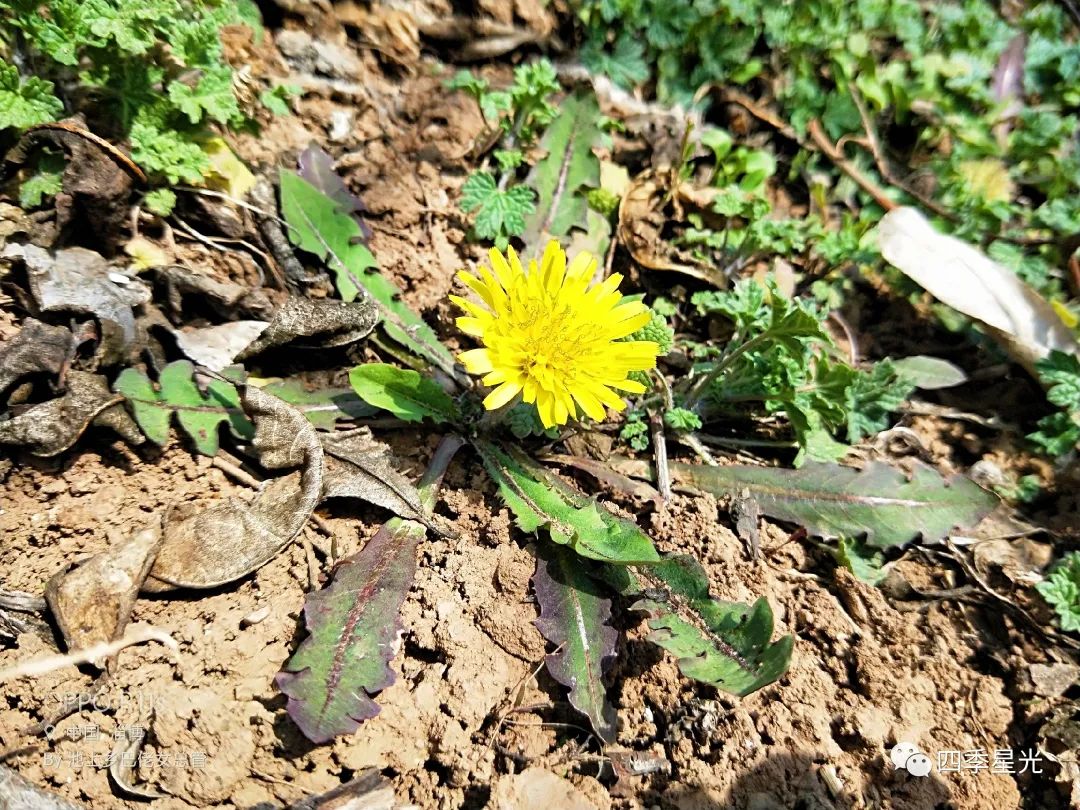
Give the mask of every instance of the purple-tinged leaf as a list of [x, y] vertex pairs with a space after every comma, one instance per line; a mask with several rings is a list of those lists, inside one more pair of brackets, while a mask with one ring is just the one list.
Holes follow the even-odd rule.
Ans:
[[994, 100], [998, 102], [1020, 98], [1023, 93], [1023, 84], [1027, 38], [1025, 33], [1021, 32], [1013, 38], [1002, 52], [993, 73], [991, 91]]
[[338, 203], [342, 212], [354, 216], [360, 227], [365, 241], [371, 238], [371, 232], [361, 215], [367, 210], [361, 198], [349, 191], [345, 183], [335, 170], [332, 156], [313, 142], [298, 156], [298, 172], [307, 182]]
[[[743, 465], [707, 466], [673, 462], [669, 465], [674, 481], [723, 498], [745, 492], [756, 501], [763, 515], [804, 526], [810, 534], [826, 537], [865, 537], [867, 545], [879, 549], [904, 544], [920, 537], [931, 543], [939, 541], [957, 527], [971, 528], [997, 507], [1001, 500], [963, 475], [943, 476], [930, 466], [914, 462], [908, 474], [877, 461], [860, 470], [835, 464], [809, 463], [796, 470]], [[648, 477], [654, 475], [650, 464], [629, 459], [613, 463], [624, 474]]]
[[[415, 571], [417, 546], [426, 533], [423, 523], [395, 518], [385, 524], [360, 552], [344, 560], [335, 569], [332, 582], [325, 588], [306, 597], [304, 615], [309, 634], [276, 677], [276, 684], [289, 697], [287, 711], [307, 738], [319, 744], [341, 735], [354, 732], [361, 722], [376, 715], [379, 709], [372, 697], [394, 682], [394, 675], [389, 666], [401, 631], [399, 610], [411, 586]], [[429, 511], [448, 463], [463, 442], [455, 437], [444, 438], [420, 484], [421, 500]]]
[[1012, 39], [1001, 54], [992, 75], [991, 86], [991, 94], [995, 101], [1004, 104], [1004, 108], [997, 115], [997, 122], [993, 128], [993, 134], [1003, 147], [1016, 117], [1023, 110], [1024, 82], [1027, 38], [1026, 33], [1020, 32]]
[[611, 616], [611, 600], [603, 595], [602, 586], [587, 574], [580, 559], [571, 550], [544, 542], [533, 579], [534, 589], [542, 612], [535, 624], [546, 639], [558, 648], [546, 658], [548, 670], [555, 680], [568, 687], [570, 703], [588, 718], [597, 735], [607, 743], [615, 739], [615, 710], [607, 700], [601, 678], [614, 656], [617, 631], [607, 623]]
[[278, 686], [289, 698], [287, 710], [306, 737], [319, 744], [355, 731], [359, 723], [376, 715], [380, 709], [370, 697], [394, 682], [394, 675], [388, 664], [402, 628], [397, 615], [414, 578], [416, 548], [426, 529], [419, 523], [394, 519], [386, 523], [360, 552], [337, 565], [331, 585], [308, 596], [304, 606], [305, 623], [311, 635], [302, 643], [275, 679]]

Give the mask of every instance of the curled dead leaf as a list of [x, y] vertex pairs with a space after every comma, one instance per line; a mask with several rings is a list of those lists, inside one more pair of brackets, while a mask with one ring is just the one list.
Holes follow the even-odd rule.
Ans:
[[[618, 238], [637, 263], [648, 269], [679, 272], [721, 288], [729, 286], [725, 275], [713, 267], [693, 261], [690, 257], [681, 255], [679, 251], [665, 241], [662, 234], [666, 224], [671, 217], [668, 212], [672, 197], [667, 186], [655, 172], [647, 171], [632, 180], [623, 195], [618, 211]], [[699, 207], [707, 200], [687, 195], [694, 190], [688, 189], [681, 195]], [[675, 210], [674, 217], [681, 220], [681, 211]]]
[[243, 360], [275, 347], [298, 343], [300, 339], [311, 339], [309, 343], [321, 348], [342, 346], [356, 341], [370, 334], [380, 319], [377, 303], [366, 297], [350, 302], [333, 299], [317, 300], [296, 296], [288, 299], [264, 331], [237, 355], [237, 359]]
[[139, 753], [146, 739], [140, 726], [119, 726], [118, 731], [122, 730], [124, 734], [116, 736], [109, 763], [109, 774], [112, 781], [123, 794], [145, 799], [168, 798], [164, 794], [147, 787], [143, 787], [135, 783], [136, 769]]
[[7, 390], [13, 383], [31, 374], [44, 373], [60, 377], [67, 368], [76, 350], [76, 339], [69, 329], [46, 324], [32, 318], [27, 318], [16, 335], [0, 345], [0, 394]]
[[137, 351], [142, 340], [137, 327], [134, 309], [151, 301], [151, 291], [143, 281], [118, 272], [101, 254], [82, 248], [68, 248], [55, 251], [48, 251], [34, 245], [9, 244], [0, 255], [2, 259], [19, 261], [24, 265], [31, 294], [41, 313], [72, 312], [92, 315], [100, 322], [101, 336], [98, 357], [103, 365], [122, 361]]
[[294, 470], [266, 483], [250, 503], [231, 497], [206, 509], [196, 510], [183, 506], [171, 508], [164, 518], [164, 542], [142, 590], [157, 593], [181, 587], [211, 588], [236, 580], [264, 565], [288, 545], [302, 529], [321, 497], [323, 482], [323, 450], [314, 427], [297, 409], [251, 385], [241, 386], [243, 409], [256, 425], [252, 445], [263, 467], [272, 470]]
[[1008, 538], [999, 536], [975, 543], [972, 548], [972, 562], [979, 574], [988, 580], [993, 580], [1002, 575], [1013, 587], [1030, 587], [1042, 580], [1042, 572], [1050, 563], [1053, 557], [1053, 548], [1051, 544], [1024, 537], [1016, 537]]
[[541, 459], [546, 462], [566, 465], [579, 469], [595, 478], [609, 490], [628, 495], [641, 503], [651, 503], [656, 509], [662, 505], [662, 499], [659, 492], [649, 484], [632, 478], [616, 471], [603, 461], [576, 455], [548, 454]]
[[190, 296], [206, 304], [225, 318], [243, 318], [270, 321], [274, 314], [274, 306], [262, 289], [255, 289], [230, 281], [220, 280], [204, 272], [178, 265], [168, 265], [155, 271], [166, 287], [168, 302], [173, 314], [179, 317], [182, 313], [184, 298]]
[[395, 468], [389, 446], [374, 438], [368, 428], [361, 428], [344, 434], [323, 434], [324, 462], [323, 498], [346, 497], [358, 498], [390, 510], [401, 517], [418, 521], [434, 529], [414, 485]]
[[74, 118], [64, 121], [41, 125], [25, 132], [20, 140], [5, 156], [5, 169], [21, 165], [44, 144], [63, 151], [66, 161], [62, 179], [62, 192], [56, 195], [57, 229], [61, 233], [81, 224], [110, 246], [118, 245], [128, 227], [128, 201], [135, 184], [145, 184], [147, 177], [125, 152], [86, 128], [82, 120]]
[[0, 423], [0, 444], [22, 445], [36, 456], [51, 457], [65, 451], [73, 445], [92, 422], [110, 427], [135, 444], [142, 442], [142, 436], [122, 406], [123, 397], [110, 391], [104, 376], [73, 370], [67, 374], [67, 390], [62, 396], [30, 407], [11, 419]]

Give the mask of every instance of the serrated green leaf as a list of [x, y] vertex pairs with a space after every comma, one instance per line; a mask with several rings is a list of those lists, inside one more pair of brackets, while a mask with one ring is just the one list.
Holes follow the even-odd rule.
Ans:
[[177, 200], [176, 194], [171, 189], [163, 188], [159, 188], [147, 192], [143, 199], [143, 203], [150, 212], [162, 217], [166, 217], [171, 214], [176, 204]]
[[168, 97], [192, 124], [198, 124], [206, 118], [221, 123], [229, 123], [240, 117], [241, 113], [232, 85], [232, 71], [226, 64], [205, 70], [193, 86], [178, 80], [170, 82], [168, 88]]
[[891, 361], [884, 360], [877, 363], [868, 371], [857, 371], [844, 390], [844, 401], [847, 413], [847, 430], [849, 442], [858, 442], [864, 437], [874, 435], [890, 425], [890, 414], [898, 410], [916, 388], [907, 377], [897, 372]]
[[62, 178], [66, 163], [62, 155], [54, 154], [45, 154], [39, 160], [35, 172], [19, 186], [19, 200], [22, 208], [34, 208], [40, 206], [44, 198], [54, 196], [62, 190]]
[[0, 130], [11, 128], [22, 129], [57, 120], [63, 113], [63, 104], [53, 93], [54, 83], [32, 76], [21, 78], [15, 66], [0, 59]]
[[241, 438], [251, 438], [255, 429], [244, 413], [237, 390], [233, 385], [219, 380], [210, 380], [204, 391], [200, 390], [193, 377], [195, 367], [189, 360], [177, 360], [163, 367], [156, 386], [144, 373], [134, 368], [128, 368], [121, 372], [112, 389], [125, 397], [140, 428], [150, 440], [162, 446], [168, 441], [170, 423], [173, 413], [182, 428], [191, 438], [198, 452], [211, 456], [217, 453], [219, 446], [218, 430], [222, 422], [226, 423], [235, 435]]
[[504, 190], [499, 189], [494, 177], [489, 172], [477, 171], [469, 176], [462, 188], [461, 209], [467, 213], [475, 211], [474, 228], [479, 237], [495, 241], [497, 245], [505, 245], [508, 238], [522, 233], [525, 227], [525, 217], [535, 209], [533, 190], [523, 185], [511, 186]]
[[597, 560], [622, 564], [652, 563], [660, 559], [652, 542], [634, 523], [616, 516], [595, 501], [580, 494], [523, 454], [512, 449], [506, 450], [484, 439], [476, 439], [474, 444], [489, 474], [499, 487], [499, 494], [514, 514], [518, 526], [524, 531], [534, 533], [543, 527], [555, 543], [569, 546], [581, 556]]
[[83, 16], [89, 23], [89, 31], [105, 45], [111, 39], [120, 50], [136, 55], [143, 55], [153, 47], [158, 33], [157, 23], [179, 18], [183, 11], [179, 3], [172, 0], [143, 0], [137, 3], [118, 3], [107, 0], [86, 0], [86, 10]]
[[289, 238], [294, 244], [324, 261], [334, 274], [338, 292], [345, 301], [353, 301], [362, 288], [378, 303], [382, 317], [382, 327], [388, 336], [406, 348], [458, 379], [454, 357], [425, 322], [401, 300], [401, 291], [376, 269], [375, 259], [363, 242], [363, 233], [359, 223], [334, 200], [293, 172], [281, 170], [281, 210], [289, 228]]
[[183, 182], [197, 185], [202, 182], [204, 170], [209, 166], [209, 159], [200, 146], [174, 130], [160, 126], [149, 113], [144, 116], [140, 114], [133, 123], [129, 133], [133, 160], [149, 173], [163, 176], [172, 184]]
[[1059, 351], [1053, 349], [1048, 356], [1036, 362], [1036, 369], [1042, 382], [1048, 386], [1047, 398], [1051, 403], [1070, 410], [1080, 410], [1080, 360], [1074, 355]]
[[680, 669], [687, 676], [707, 683], [735, 695], [744, 696], [773, 682], [786, 671], [795, 639], [790, 634], [772, 643], [773, 615], [767, 600], [761, 598], [751, 606], [714, 599], [710, 596], [708, 578], [700, 564], [689, 555], [668, 555], [660, 563], [639, 570], [621, 590], [625, 593], [641, 592], [642, 582], [649, 587], [646, 597], [635, 604], [634, 609], [645, 611], [649, 616], [649, 640], [678, 657]]
[[602, 677], [614, 656], [618, 632], [610, 626], [611, 600], [602, 592], [600, 583], [590, 577], [577, 557], [564, 547], [545, 542], [541, 544], [533, 581], [534, 589], [541, 613], [535, 624], [547, 640], [556, 646], [556, 651], [546, 656], [548, 671], [556, 681], [568, 687], [570, 703], [588, 718], [594, 730], [606, 742], [614, 741], [616, 732], [615, 711], [607, 699]]
[[400, 368], [392, 365], [371, 363], [355, 367], [350, 371], [349, 380], [356, 393], [368, 404], [387, 411], [406, 421], [417, 422], [427, 418], [437, 423], [452, 422], [461, 419], [457, 407], [451, 397], [434, 381], [414, 370]]
[[1071, 552], [1061, 559], [1053, 568], [1046, 579], [1036, 585], [1036, 591], [1055, 609], [1061, 629], [1067, 632], [1080, 632], [1080, 552]]
[[474, 75], [471, 71], [465, 70], [459, 70], [453, 77], [445, 82], [445, 88], [452, 90], [461, 90], [478, 100], [489, 89], [489, 84], [488, 80], [480, 76]]
[[647, 81], [650, 75], [650, 69], [645, 60], [645, 45], [631, 36], [624, 34], [616, 39], [613, 47], [609, 52], [600, 38], [589, 40], [581, 50], [582, 61], [593, 72], [607, 76], [620, 87], [631, 90], [636, 85]]
[[[584, 189], [600, 186], [600, 162], [592, 150], [604, 138], [599, 126], [600, 111], [594, 95], [582, 92], [568, 97], [561, 104], [558, 117], [548, 127], [539, 145], [548, 153], [531, 171], [526, 182], [537, 191], [538, 201], [535, 210], [526, 217], [523, 239], [528, 244], [544, 245], [552, 237], [567, 237], [572, 228], [585, 229], [588, 206]], [[564, 248], [569, 240], [563, 240]]]
[[810, 404], [804, 408], [798, 406], [807, 399], [798, 397], [793, 401], [784, 403], [782, 409], [789, 421], [800, 448], [799, 452], [793, 462], [794, 467], [800, 468], [809, 460], [820, 462], [837, 461], [845, 457], [850, 450], [849, 446], [834, 439], [829, 430], [824, 426], [821, 414]]

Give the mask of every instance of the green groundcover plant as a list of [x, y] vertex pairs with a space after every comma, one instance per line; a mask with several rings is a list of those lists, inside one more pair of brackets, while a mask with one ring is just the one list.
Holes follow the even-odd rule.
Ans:
[[[238, 128], [250, 124], [251, 105], [244, 105], [236, 89], [237, 75], [223, 58], [220, 31], [226, 25], [245, 25], [261, 33], [260, 15], [252, 0], [152, 0], [136, 3], [119, 0], [59, 0], [45, 5], [28, 0], [3, 0], [0, 7], [0, 131], [15, 132], [80, 112], [87, 116], [94, 132], [129, 145], [132, 159], [157, 182], [200, 184], [211, 163], [204, 146], [217, 127]], [[23, 189], [23, 203], [38, 200], [43, 192], [55, 192], [59, 174], [55, 165], [45, 165], [28, 192]], [[273, 112], [284, 113], [290, 88], [281, 86], [262, 92], [261, 102]], [[159, 195], [158, 206], [166, 205], [168, 197]]]

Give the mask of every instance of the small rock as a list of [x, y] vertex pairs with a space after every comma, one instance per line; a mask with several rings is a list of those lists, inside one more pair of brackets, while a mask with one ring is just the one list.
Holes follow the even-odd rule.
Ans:
[[1075, 683], [1080, 675], [1080, 667], [1073, 664], [1065, 663], [1043, 664], [1035, 663], [1030, 666], [1030, 675], [1036, 695], [1043, 697], [1056, 697], [1062, 694]]
[[330, 124], [328, 134], [329, 139], [333, 142], [339, 143], [347, 140], [352, 132], [354, 124], [354, 114], [352, 110], [341, 108], [335, 108], [330, 115]]
[[489, 807], [493, 810], [549, 810], [554, 807], [563, 810], [596, 810], [596, 805], [591, 802], [570, 782], [542, 768], [534, 767], [512, 776], [501, 779], [497, 784]]

